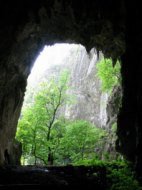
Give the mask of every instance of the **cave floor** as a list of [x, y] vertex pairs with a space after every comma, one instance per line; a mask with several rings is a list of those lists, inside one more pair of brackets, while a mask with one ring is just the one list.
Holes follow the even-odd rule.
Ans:
[[69, 165], [71, 166], [52, 166], [48, 167], [26, 166], [9, 166], [1, 168], [0, 169], [0, 189], [3, 187], [9, 188], [7, 187], [17, 187], [21, 189], [21, 187], [25, 189], [30, 188], [28, 187], [33, 188], [39, 187], [40, 190], [41, 186], [54, 187], [70, 187], [75, 188], [84, 187], [98, 189], [106, 189], [106, 168], [104, 167], [88, 166], [73, 166]]

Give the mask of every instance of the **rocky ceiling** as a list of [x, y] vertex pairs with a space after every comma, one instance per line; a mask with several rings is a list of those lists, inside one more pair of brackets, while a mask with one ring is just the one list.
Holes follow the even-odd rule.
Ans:
[[91, 48], [95, 47], [99, 51], [101, 49], [106, 57], [111, 57], [113, 60], [120, 59], [122, 63], [122, 78], [123, 96], [122, 105], [118, 119], [118, 131], [117, 129], [118, 140], [116, 143], [116, 148], [134, 163], [137, 172], [141, 173], [142, 169], [142, 96], [141, 89], [142, 53], [141, 43], [142, 39], [141, 22], [141, 14], [140, 5], [136, 1], [128, 2], [124, 0], [115, 1], [111, 0], [92, 0], [88, 1], [78, 0], [42, 0], [36, 1], [32, 0], [26, 1], [15, 1], [1, 0], [0, 3], [0, 165], [4, 165], [7, 151], [14, 163], [14, 155], [15, 147], [14, 138], [17, 124], [23, 100], [26, 85], [26, 81], [37, 55], [45, 45], [50, 45], [58, 42], [79, 43], [85, 46], [88, 52]]

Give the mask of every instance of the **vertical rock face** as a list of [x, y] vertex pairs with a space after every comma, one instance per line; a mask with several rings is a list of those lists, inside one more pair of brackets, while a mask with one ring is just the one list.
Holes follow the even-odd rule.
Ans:
[[[10, 52], [7, 52], [9, 49], [7, 48], [7, 44], [4, 43], [4, 48], [7, 53], [7, 55], [2, 54], [0, 58], [0, 165], [4, 163], [7, 163], [7, 157], [12, 156], [12, 149], [13, 151], [15, 145], [14, 142], [15, 135], [16, 131], [16, 128], [22, 105], [27, 82], [27, 78], [30, 72], [31, 67], [33, 59], [34, 59], [37, 53], [37, 42], [32, 43], [33, 39], [31, 37], [28, 41], [27, 39], [29, 35], [29, 28], [33, 29], [35, 27], [32, 25], [27, 24], [22, 32], [16, 36], [12, 36], [15, 40], [12, 47]], [[9, 160], [14, 160], [13, 158]], [[6, 37], [3, 38], [6, 39]], [[14, 161], [11, 162], [14, 163]]]
[[122, 94], [122, 88], [119, 84], [117, 87], [116, 85], [113, 89], [111, 94], [108, 98], [107, 104], [106, 105], [107, 119], [106, 126], [107, 128], [111, 128], [112, 125], [117, 122], [117, 117], [119, 112], [120, 106], [121, 108]]
[[[105, 105], [106, 103], [104, 100], [103, 95], [101, 91], [101, 84], [96, 74], [97, 74], [96, 65], [98, 60], [97, 55], [94, 49], [93, 48], [88, 56], [87, 51], [83, 48], [81, 53], [76, 62], [74, 62], [72, 66], [70, 64], [71, 72], [71, 81], [70, 83], [72, 87], [71, 94], [75, 94], [76, 102], [72, 105], [68, 107], [66, 107], [65, 114], [65, 115], [71, 119], [82, 119], [87, 120], [99, 127], [103, 126], [101, 115], [105, 116], [105, 109], [102, 109], [101, 104], [101, 100], [103, 99]], [[105, 123], [105, 119], [104, 117], [104, 121]]]
[[108, 118], [108, 114], [107, 107], [109, 95], [106, 93], [101, 93], [100, 100], [100, 114], [99, 118], [101, 126], [104, 128], [105, 127], [106, 129], [106, 126]]
[[[34, 81], [34, 84], [28, 84], [31, 86], [37, 88], [38, 83], [45, 79], [49, 80], [51, 76], [58, 77], [59, 77], [60, 73], [65, 69], [69, 70], [70, 74], [70, 81], [69, 88], [68, 92], [70, 95], [74, 100], [72, 104], [66, 105], [62, 108], [61, 112], [66, 118], [75, 120], [78, 119], [83, 120], [87, 120], [94, 124], [98, 127], [101, 127], [106, 125], [107, 116], [106, 109], [107, 99], [108, 95], [101, 92], [101, 83], [98, 77], [97, 76], [97, 70], [96, 65], [98, 61], [98, 57], [96, 53], [95, 49], [92, 49], [89, 54], [86, 51], [85, 47], [80, 45], [73, 45], [73, 47], [70, 45], [72, 48], [71, 50], [64, 59], [62, 63], [60, 65], [56, 65], [48, 67], [44, 73], [37, 79], [37, 83], [36, 84], [36, 79], [31, 81]], [[56, 56], [56, 50], [54, 54], [55, 58]], [[101, 52], [99, 56], [102, 56]], [[47, 64], [48, 66], [48, 61]]]
[[[15, 127], [17, 123], [20, 112], [20, 108], [22, 104], [23, 100], [23, 94], [25, 89], [24, 88], [26, 84], [26, 82], [22, 74], [22, 72], [21, 74], [18, 67], [17, 69], [15, 64], [15, 66], [10, 64], [9, 62], [9, 67], [2, 68], [3, 70], [0, 70], [0, 72], [2, 71], [2, 75], [0, 74], [2, 76], [3, 76], [2, 80], [0, 80], [1, 86], [0, 105], [1, 106], [0, 113], [0, 163], [5, 161], [5, 154], [3, 153], [7, 152], [9, 155], [9, 152], [12, 147], [16, 129]], [[10, 72], [8, 73], [7, 74], [7, 69]]]

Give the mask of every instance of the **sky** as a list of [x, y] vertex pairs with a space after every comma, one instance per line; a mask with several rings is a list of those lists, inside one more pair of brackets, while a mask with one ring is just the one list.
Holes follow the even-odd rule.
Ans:
[[66, 44], [62, 43], [64, 44], [56, 44], [52, 46], [44, 46], [43, 51], [38, 55], [31, 72], [28, 79], [28, 83], [33, 81], [34, 80], [44, 72], [47, 68], [51, 67], [51, 65], [58, 65], [62, 63], [63, 59], [67, 56], [69, 52], [72, 48], [78, 46], [75, 44]]

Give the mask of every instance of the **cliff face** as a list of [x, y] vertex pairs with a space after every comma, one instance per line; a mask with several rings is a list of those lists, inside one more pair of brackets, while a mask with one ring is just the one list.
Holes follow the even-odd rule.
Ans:
[[[97, 76], [96, 75], [97, 73], [96, 66], [98, 59], [96, 52], [93, 48], [88, 55], [84, 47], [82, 50], [76, 61], [77, 62], [74, 62], [72, 66], [70, 64], [69, 66], [71, 69], [71, 83], [70, 81], [72, 88], [71, 93], [75, 95], [76, 99], [75, 103], [73, 105], [69, 106], [66, 107], [65, 114], [68, 118], [75, 119], [82, 119], [87, 120], [99, 127], [102, 127], [102, 125], [105, 125], [106, 119], [106, 109], [105, 111], [106, 100], [102, 97], [104, 97], [104, 95], [101, 91], [101, 83]], [[102, 118], [102, 114], [103, 116], [103, 121]]]
[[[89, 54], [86, 51], [85, 47], [80, 45], [70, 45], [72, 48], [64, 58], [61, 63], [61, 64], [56, 65], [57, 63], [56, 62], [50, 66], [43, 72], [39, 78], [36, 78], [37, 76], [31, 81], [35, 81], [31, 84], [29, 79], [29, 86], [35, 86], [34, 92], [36, 88], [37, 90], [37, 85], [43, 80], [50, 80], [50, 76], [58, 77], [63, 70], [66, 69], [70, 72], [70, 81], [69, 88], [68, 92], [70, 95], [74, 100], [72, 104], [62, 107], [61, 112], [66, 118], [75, 120], [78, 119], [85, 120], [89, 121], [94, 124], [98, 127], [102, 127], [106, 125], [107, 118], [106, 107], [108, 94], [102, 93], [101, 88], [101, 82], [97, 76], [97, 72], [96, 65], [99, 60], [96, 52], [95, 49], [92, 49]], [[57, 56], [56, 47], [55, 49], [54, 56], [56, 57]], [[25, 97], [25, 102], [27, 98], [28, 97]], [[99, 56], [102, 56], [101, 52]], [[47, 65], [48, 67], [48, 63], [47, 61]]]

